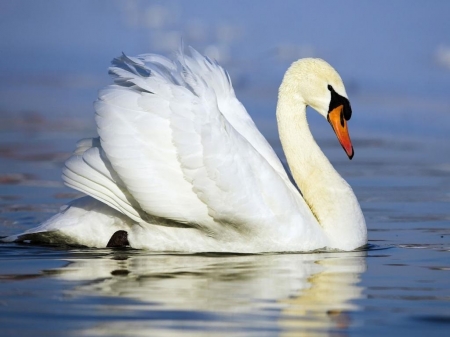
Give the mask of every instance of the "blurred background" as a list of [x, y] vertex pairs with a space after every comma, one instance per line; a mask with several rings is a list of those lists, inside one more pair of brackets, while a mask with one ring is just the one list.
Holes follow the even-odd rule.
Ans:
[[[272, 1], [250, 0], [128, 1], [80, 0], [58, 1], [17, 0], [0, 2], [0, 108], [1, 128], [27, 127], [32, 128], [56, 126], [70, 130], [80, 129], [94, 131], [92, 102], [96, 99], [97, 90], [112, 82], [106, 72], [111, 60], [123, 52], [131, 56], [143, 53], [161, 53], [168, 56], [177, 51], [181, 40], [220, 62], [230, 73], [237, 94], [264, 133], [269, 137], [276, 134], [275, 111], [278, 86], [289, 64], [300, 57], [322, 57], [337, 69], [343, 78], [354, 109], [354, 116], [350, 127], [353, 135], [372, 133], [414, 138], [420, 136], [446, 139], [449, 130], [450, 112], [450, 1], [302, 1], [294, 0]], [[310, 114], [311, 122], [329, 133], [329, 125], [315, 121], [315, 114]]]

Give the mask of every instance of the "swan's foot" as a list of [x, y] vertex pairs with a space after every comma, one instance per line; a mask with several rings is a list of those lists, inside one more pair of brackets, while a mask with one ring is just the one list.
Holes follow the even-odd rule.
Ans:
[[123, 230], [119, 230], [114, 233], [111, 237], [106, 247], [113, 248], [118, 248], [128, 246], [130, 245], [128, 239], [128, 234], [127, 232]]

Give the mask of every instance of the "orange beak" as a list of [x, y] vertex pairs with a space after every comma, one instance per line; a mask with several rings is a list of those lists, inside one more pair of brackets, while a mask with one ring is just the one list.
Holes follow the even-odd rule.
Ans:
[[344, 118], [343, 109], [343, 105], [339, 105], [339, 106], [329, 112], [327, 119], [331, 125], [339, 141], [349, 158], [349, 159], [353, 159], [354, 152], [353, 148], [348, 131], [346, 118]]

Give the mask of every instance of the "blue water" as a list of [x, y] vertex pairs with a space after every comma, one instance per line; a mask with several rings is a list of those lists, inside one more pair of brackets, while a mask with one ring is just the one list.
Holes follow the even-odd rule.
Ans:
[[78, 139], [95, 135], [92, 104], [98, 89], [110, 82], [106, 70], [110, 60], [123, 51], [131, 55], [146, 52], [172, 53], [178, 46], [181, 35], [187, 43], [218, 58], [230, 71], [237, 94], [282, 159], [274, 115], [277, 87], [288, 64], [299, 56], [323, 57], [339, 70], [347, 86], [354, 113], [349, 125], [356, 156], [349, 162], [325, 120], [310, 110], [308, 119], [321, 147], [344, 178], [351, 184], [361, 204], [368, 225], [369, 249], [351, 253], [246, 255], [163, 255], [134, 250], [89, 249], [0, 244], [0, 323], [2, 336], [84, 335], [89, 336], [207, 336], [398, 335], [423, 336], [446, 335], [450, 327], [450, 289], [449, 285], [450, 217], [450, 69], [445, 57], [450, 41], [449, 3], [441, 2], [379, 1], [375, 2], [225, 1], [139, 1], [135, 2], [105, 1], [13, 1], [0, 3], [0, 177], [0, 236], [28, 229], [57, 212], [61, 205], [81, 195], [61, 185], [60, 171]]

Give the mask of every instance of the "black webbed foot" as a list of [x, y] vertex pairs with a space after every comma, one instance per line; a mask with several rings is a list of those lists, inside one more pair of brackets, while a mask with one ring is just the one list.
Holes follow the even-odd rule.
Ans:
[[125, 247], [130, 245], [128, 239], [128, 234], [127, 232], [123, 230], [119, 230], [114, 233], [111, 237], [106, 247], [111, 248], [118, 248]]

